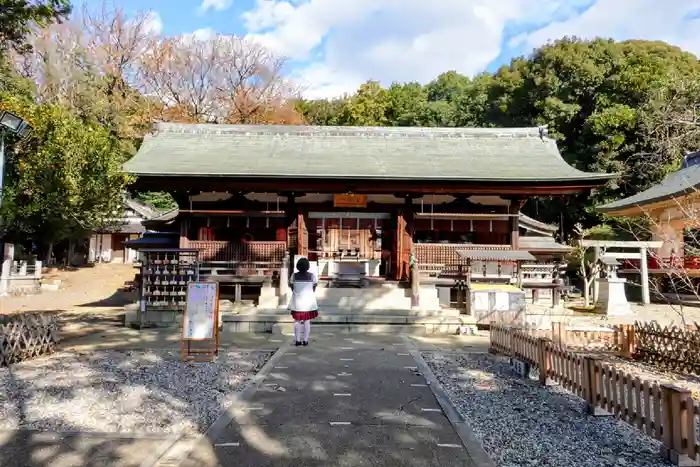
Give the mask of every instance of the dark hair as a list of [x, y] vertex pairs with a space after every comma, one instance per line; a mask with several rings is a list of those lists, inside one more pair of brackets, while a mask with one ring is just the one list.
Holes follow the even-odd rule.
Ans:
[[300, 258], [297, 263], [296, 268], [297, 268], [299, 272], [308, 272], [310, 268], [310, 263], [308, 259], [304, 258]]

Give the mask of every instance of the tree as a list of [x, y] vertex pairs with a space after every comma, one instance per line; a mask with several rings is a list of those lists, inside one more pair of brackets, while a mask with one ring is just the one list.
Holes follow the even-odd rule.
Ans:
[[37, 104], [6, 95], [0, 95], [0, 101], [7, 108], [22, 115], [32, 124], [33, 130], [28, 139], [13, 142], [7, 156], [6, 184], [3, 195], [2, 216], [5, 221], [6, 233], [11, 240], [38, 236], [47, 246], [47, 258], [51, 256], [52, 246], [59, 241], [75, 239], [105, 224], [105, 219], [119, 218], [124, 190], [130, 179], [121, 169], [126, 157], [117, 138], [97, 122], [86, 120], [76, 115], [68, 108], [59, 104]]
[[84, 118], [98, 121], [122, 141], [127, 152], [134, 152], [141, 136], [149, 129], [156, 104], [137, 91], [140, 74], [138, 59], [157, 39], [149, 24], [150, 12], [142, 12], [128, 17], [121, 8], [104, 6], [95, 13], [84, 8], [80, 17], [58, 24], [50, 25], [36, 32], [29, 40], [33, 51], [15, 57], [15, 61], [23, 75], [35, 81], [37, 88], [37, 98], [42, 102], [65, 105]]
[[59, 21], [67, 17], [71, 11], [70, 0], [20, 0], [0, 0], [0, 54], [11, 47], [21, 50], [27, 50], [25, 39], [34, 25], [42, 26], [55, 21]]
[[582, 241], [587, 239], [598, 240], [602, 240], [614, 238], [615, 234], [609, 226], [603, 225], [588, 229], [584, 229], [581, 224], [576, 224], [574, 228], [575, 239], [572, 239], [571, 246], [574, 248], [570, 255], [570, 260], [573, 266], [577, 267], [579, 276], [582, 280], [582, 284], [584, 300], [584, 306], [588, 308], [591, 304], [591, 292], [594, 281], [600, 277], [600, 273], [602, 269], [600, 261], [591, 255], [588, 247], [582, 246]]
[[168, 38], [157, 43], [141, 57], [140, 66], [144, 92], [157, 97], [162, 104], [161, 118], [172, 121], [189, 122], [244, 123], [302, 123], [301, 117], [297, 114], [293, 100], [296, 96], [296, 90], [284, 76], [284, 59], [275, 56], [261, 46], [247, 39], [231, 36], [220, 35], [213, 38], [201, 40], [193, 37]]
[[360, 86], [356, 94], [349, 99], [343, 108], [344, 112], [344, 120], [348, 125], [361, 126], [379, 126], [386, 125], [388, 121], [386, 114], [386, 110], [388, 105], [387, 96], [387, 91], [383, 89], [379, 83], [375, 81], [368, 81]]

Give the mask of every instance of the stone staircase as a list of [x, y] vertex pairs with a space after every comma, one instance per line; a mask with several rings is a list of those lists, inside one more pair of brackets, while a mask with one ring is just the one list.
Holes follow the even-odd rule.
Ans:
[[[462, 326], [475, 324], [472, 317], [461, 315], [458, 310], [440, 308], [436, 289], [428, 287], [420, 291], [420, 302], [418, 307], [411, 307], [411, 290], [392, 284], [383, 284], [374, 287], [350, 288], [319, 287], [316, 292], [320, 315], [314, 322], [314, 327], [323, 332], [343, 333], [358, 332], [396, 332], [421, 335], [440, 333], [456, 334]], [[235, 305], [229, 300], [220, 300], [221, 326], [226, 332], [289, 334], [293, 329], [293, 322], [285, 300], [280, 300], [278, 289], [269, 287], [262, 290], [258, 305], [254, 306], [250, 301]], [[149, 312], [149, 320], [155, 321], [157, 326], [180, 325], [182, 321], [181, 313], [165, 312]], [[138, 322], [138, 304], [133, 304], [125, 307], [125, 325], [135, 326]]]
[[[457, 333], [461, 326], [474, 323], [469, 317], [459, 315], [459, 310], [444, 310], [440, 308], [436, 289], [428, 287], [421, 290], [419, 307], [411, 307], [411, 290], [392, 284], [382, 284], [374, 287], [349, 288], [319, 287], [316, 292], [320, 315], [314, 322], [314, 327], [329, 332], [339, 333], [346, 332], [397, 332], [414, 334]], [[280, 304], [280, 299], [274, 288], [262, 292], [258, 307], [240, 307], [237, 314], [223, 314], [222, 319], [224, 328], [230, 332], [267, 332], [287, 334], [292, 332], [293, 321], [285, 303]]]

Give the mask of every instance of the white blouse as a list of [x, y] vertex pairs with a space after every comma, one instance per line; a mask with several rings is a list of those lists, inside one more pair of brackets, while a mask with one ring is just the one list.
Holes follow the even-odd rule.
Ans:
[[295, 280], [296, 273], [290, 277], [289, 283], [292, 290], [292, 296], [288, 308], [291, 311], [297, 311], [301, 312], [310, 311], [317, 311], [318, 309], [314, 288], [317, 283], [317, 279], [315, 275], [311, 273], [310, 274], [311, 281], [305, 280]]

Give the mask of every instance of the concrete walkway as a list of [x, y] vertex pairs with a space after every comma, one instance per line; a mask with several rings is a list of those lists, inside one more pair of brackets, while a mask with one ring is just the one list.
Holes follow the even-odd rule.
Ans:
[[261, 378], [259, 388], [243, 405], [220, 419], [179, 465], [189, 467], [237, 466], [312, 467], [404, 466], [409, 467], [450, 466], [485, 467], [491, 464], [463, 426], [456, 422], [453, 409], [444, 410], [445, 396], [435, 398], [427, 368], [410, 340], [395, 336], [369, 335], [351, 336], [339, 334], [314, 336], [309, 347], [282, 347]]

